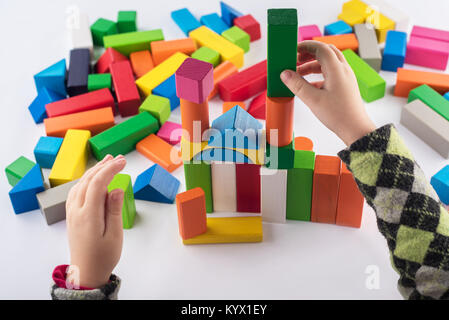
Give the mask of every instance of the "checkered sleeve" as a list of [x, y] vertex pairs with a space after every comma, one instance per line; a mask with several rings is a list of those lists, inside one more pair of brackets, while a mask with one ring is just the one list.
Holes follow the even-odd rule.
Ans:
[[439, 201], [438, 197], [426, 178], [423, 172], [402, 140], [394, 126], [390, 124], [380, 128], [360, 139], [344, 150], [340, 152], [339, 156], [353, 174], [357, 183], [367, 202], [376, 211], [378, 227], [380, 231], [386, 239], [391, 253], [393, 268], [401, 275], [398, 284], [400, 293], [407, 299], [449, 299], [449, 214]]

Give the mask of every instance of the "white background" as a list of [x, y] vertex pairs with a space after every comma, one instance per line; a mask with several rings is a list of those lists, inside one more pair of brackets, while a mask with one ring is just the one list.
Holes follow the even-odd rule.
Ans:
[[[329, 225], [288, 221], [286, 225], [264, 224], [264, 242], [257, 244], [183, 246], [179, 237], [175, 206], [137, 201], [138, 216], [134, 228], [126, 231], [122, 258], [115, 271], [123, 280], [119, 297], [125, 299], [401, 299], [396, 288], [398, 277], [391, 267], [386, 242], [377, 230], [374, 212], [365, 206], [362, 228], [358, 230]], [[34, 74], [68, 54], [67, 36], [65, 27], [68, 7], [73, 4], [89, 14], [91, 23], [99, 17], [115, 20], [118, 10], [137, 10], [139, 29], [163, 28], [166, 40], [185, 37], [171, 19], [170, 11], [187, 6], [197, 16], [219, 11], [218, 1], [132, 1], [87, 1], [81, 0], [35, 1], [1, 0], [0, 5], [0, 26], [2, 42], [0, 53], [0, 107], [2, 112], [0, 129], [1, 145], [0, 168], [4, 168], [21, 154], [33, 160], [33, 149], [39, 137], [44, 134], [43, 125], [36, 126], [27, 109], [36, 94], [33, 79]], [[39, 211], [14, 216], [8, 195], [10, 188], [4, 175], [0, 180], [0, 299], [49, 299], [50, 274], [56, 265], [70, 262], [64, 222], [48, 227]], [[242, 1], [227, 1], [244, 13], [252, 13], [262, 26], [263, 39], [251, 44], [251, 50], [245, 57], [245, 65], [249, 66], [266, 58], [266, 9], [272, 7], [298, 7], [300, 25], [316, 23], [321, 27], [336, 20], [343, 1], [325, 0], [303, 1], [260, 0]], [[388, 82], [387, 97], [365, 106], [378, 126], [392, 122], [397, 124], [400, 132], [429, 178], [448, 162], [399, 124], [400, 110], [407, 100], [391, 96], [396, 77], [395, 73], [381, 72]], [[334, 155], [345, 146], [342, 142], [318, 122], [304, 105], [296, 100], [295, 134], [308, 136], [314, 140], [317, 154]], [[412, 17], [412, 23], [449, 30], [449, 1], [443, 0], [413, 1], [409, 0], [391, 1]], [[127, 156], [128, 165], [124, 172], [131, 174], [134, 181], [138, 174], [152, 164], [138, 153], [134, 152]], [[365, 269], [372, 265], [379, 267], [380, 290], [367, 290]], [[220, 101], [216, 98], [210, 105], [212, 119], [222, 111]], [[183, 171], [181, 167], [174, 174], [181, 180], [184, 191]], [[171, 120], [180, 122], [179, 108], [173, 113]]]

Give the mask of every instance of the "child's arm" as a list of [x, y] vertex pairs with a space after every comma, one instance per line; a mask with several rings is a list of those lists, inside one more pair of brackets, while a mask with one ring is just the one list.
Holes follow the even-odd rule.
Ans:
[[[376, 212], [379, 229], [386, 239], [391, 253], [393, 267], [400, 274], [399, 289], [404, 297], [410, 299], [449, 299], [449, 214], [439, 201], [436, 194], [393, 125], [388, 125], [377, 129], [366, 113], [359, 92], [354, 74], [339, 50], [332, 46], [312, 41], [306, 41], [299, 44], [300, 65], [297, 74], [291, 71], [284, 71], [281, 77], [284, 82], [311, 110], [327, 127], [333, 131], [349, 146], [338, 154], [351, 171], [368, 203]], [[311, 73], [323, 73], [324, 83], [310, 84], [301, 77]], [[304, 57], [311, 54], [317, 61], [303, 63]]]
[[124, 156], [113, 157], [108, 155], [94, 167], [87, 171], [77, 184], [73, 187], [69, 194], [66, 205], [67, 217], [67, 230], [70, 250], [71, 266], [61, 266], [56, 268], [53, 274], [54, 284], [51, 289], [51, 295], [53, 299], [72, 299], [93, 300], [116, 299], [120, 284], [120, 279], [111, 273], [119, 261], [121, 255], [123, 239], [122, 214], [122, 209], [124, 194], [120, 189], [114, 190], [109, 193], [107, 188], [114, 176], [125, 168], [126, 162]]

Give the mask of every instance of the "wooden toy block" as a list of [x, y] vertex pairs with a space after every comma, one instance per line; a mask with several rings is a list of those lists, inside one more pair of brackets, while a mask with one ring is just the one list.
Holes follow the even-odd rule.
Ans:
[[92, 136], [94, 136], [114, 126], [115, 122], [114, 116], [111, 108], [103, 108], [77, 113], [57, 117], [49, 118], [44, 120], [45, 129], [47, 136], [58, 137], [64, 137], [69, 129], [87, 130], [90, 131]]
[[405, 63], [422, 66], [435, 69], [441, 70], [445, 71], [448, 64], [449, 54], [449, 42], [444, 42], [436, 40], [411, 36], [409, 41], [407, 45], [407, 49], [406, 54]]
[[441, 202], [448, 206], [449, 202], [449, 166], [447, 165], [434, 175], [431, 179], [431, 184], [435, 190], [439, 197]]
[[356, 228], [360, 228], [362, 218], [364, 202], [364, 198], [358, 188], [353, 176], [344, 163], [343, 162], [340, 175], [340, 182], [338, 194], [338, 201], [336, 219], [336, 224], [338, 225]]
[[306, 137], [295, 137], [294, 142], [294, 146], [295, 150], [304, 151], [313, 151], [313, 149], [314, 145], [312, 140]]
[[9, 183], [12, 187], [16, 186], [21, 179], [37, 164], [23, 156], [21, 156], [13, 162], [6, 167], [5, 172]]
[[252, 42], [258, 40], [261, 38], [261, 30], [260, 23], [250, 14], [242, 16], [241, 16], [234, 19], [234, 26], [238, 27], [244, 31], [249, 34], [251, 43]]
[[297, 56], [297, 46], [298, 22], [296, 9], [268, 9], [268, 65], [267, 63], [268, 80], [267, 85], [268, 97], [293, 97], [294, 95], [283, 83], [280, 78], [280, 75], [286, 68], [296, 72]]
[[152, 134], [137, 143], [136, 147], [137, 151], [153, 162], [158, 164], [167, 171], [172, 172], [178, 168], [182, 165], [181, 155], [181, 151], [176, 148], [163, 140], [156, 135]]
[[[377, 40], [377, 37], [373, 26], [369, 24], [355, 24], [354, 27], [354, 32], [357, 38], [359, 44], [358, 53], [361, 58], [377, 72], [379, 72], [381, 68], [382, 62], [382, 57]], [[395, 32], [394, 30], [390, 32]]]
[[99, 18], [91, 27], [91, 31], [94, 45], [100, 46], [104, 46], [104, 37], [110, 35], [114, 35], [118, 32], [116, 23], [110, 20]]
[[118, 13], [117, 24], [117, 28], [119, 33], [124, 33], [133, 32], [137, 31], [137, 15], [136, 11], [119, 11]]
[[43, 179], [40, 167], [36, 163], [28, 172], [13, 188], [9, 193], [10, 200], [14, 210], [15, 214], [19, 214], [38, 209], [39, 205], [36, 196], [39, 193], [45, 190], [44, 185]]
[[264, 91], [253, 99], [250, 104], [248, 111], [249, 115], [250, 113], [254, 118], [264, 120], [266, 119], [266, 105], [267, 91]]
[[250, 35], [238, 27], [234, 26], [230, 28], [221, 33], [222, 36], [226, 39], [243, 49], [245, 53], [249, 51], [250, 47]]
[[171, 56], [177, 52], [181, 52], [187, 55], [190, 55], [197, 50], [196, 44], [194, 40], [190, 38], [186, 38], [182, 39], [161, 41], [155, 41], [151, 43], [151, 51], [153, 59], [154, 64], [157, 65], [161, 63]]
[[200, 23], [204, 25], [218, 34], [221, 34], [228, 29], [229, 29], [229, 27], [220, 17], [217, 13], [213, 13], [211, 14], [203, 15], [200, 19]]
[[408, 69], [398, 68], [397, 73], [397, 79], [395, 88], [394, 93], [395, 96], [404, 97], [408, 97], [410, 91], [417, 87], [421, 86], [422, 84], [426, 84], [441, 94], [443, 94], [449, 90], [449, 75], [442, 73], [430, 72], [415, 70]]
[[244, 163], [253, 164], [252, 160], [242, 152], [233, 149], [223, 148], [210, 147], [198, 154], [192, 159], [195, 161], [219, 162], [223, 162]]
[[175, 54], [151, 70], [143, 76], [137, 80], [136, 79], [136, 84], [142, 93], [146, 96], [150, 95], [154, 89], [174, 74], [181, 65], [188, 57], [188, 56], [182, 53], [175, 53]]
[[352, 27], [345, 22], [341, 20], [338, 21], [330, 24], [329, 24], [324, 27], [324, 35], [333, 35], [348, 34], [353, 32]]
[[223, 37], [217, 34], [205, 26], [202, 26], [197, 29], [191, 32], [189, 36], [194, 39], [199, 46], [204, 46], [212, 49], [220, 53], [221, 61], [229, 61], [233, 63], [237, 68], [243, 67], [244, 63], [244, 51], [238, 46], [229, 41]]
[[210, 63], [214, 66], [214, 68], [218, 66], [220, 62], [220, 54], [216, 51], [206, 47], [202, 47], [197, 50], [190, 56], [194, 59], [195, 59]]
[[213, 65], [209, 63], [191, 58], [187, 58], [175, 73], [177, 96], [181, 99], [190, 101], [195, 103], [200, 104], [208, 100], [209, 95], [213, 89]]
[[427, 85], [423, 85], [410, 91], [408, 99], [408, 103], [409, 103], [417, 99], [421, 100], [423, 102], [444, 118], [449, 121], [449, 102], [442, 96], [437, 92]]
[[392, 6], [384, 0], [363, 0], [366, 4], [373, 8], [378, 8], [378, 10], [390, 19], [394, 21], [396, 30], [402, 31], [404, 32], [408, 32], [410, 21], [410, 17], [402, 11], [397, 8]]
[[161, 127], [157, 134], [157, 136], [168, 143], [172, 145], [176, 145], [180, 143], [182, 135], [182, 127], [180, 124], [168, 121], [166, 121]]
[[70, 51], [70, 62], [68, 71], [67, 86], [67, 92], [69, 96], [74, 96], [89, 92], [88, 91], [88, 76], [90, 72], [90, 51], [87, 49], [74, 49]]
[[362, 98], [367, 102], [371, 102], [379, 99], [384, 97], [386, 88], [386, 81], [368, 64], [359, 57], [354, 51], [350, 50], [344, 50], [343, 54], [354, 72], [356, 76]]
[[406, 54], [407, 44], [407, 35], [405, 32], [395, 31], [388, 31], [382, 61], [382, 70], [391, 71], [396, 72], [398, 68], [402, 68], [404, 64]]
[[151, 54], [149, 50], [142, 50], [144, 51], [139, 51], [131, 53], [129, 57], [136, 78], [139, 78], [143, 76], [148, 72], [154, 68], [154, 65], [153, 60]]
[[88, 77], [88, 90], [89, 92], [107, 88], [108, 89], [112, 89], [112, 78], [110, 73], [104, 73], [100, 74], [89, 74]]
[[45, 106], [50, 103], [62, 100], [66, 98], [66, 96], [55, 92], [48, 89], [44, 87], [42, 87], [37, 96], [30, 105], [28, 109], [36, 124], [42, 123], [45, 118], [47, 118], [47, 114]]
[[448, 42], [449, 42], [449, 31], [442, 30], [431, 28], [419, 26], [414, 25], [411, 32], [411, 37], [417, 37], [430, 39], [439, 41]]
[[313, 151], [297, 150], [296, 149], [294, 159], [294, 167], [288, 170], [287, 185], [287, 195], [286, 218], [290, 220], [310, 221], [311, 217], [313, 182], [315, 162], [315, 154]]
[[315, 169], [313, 179], [312, 206], [311, 209], [311, 221], [315, 222], [332, 224], [336, 223], [337, 204], [340, 179], [340, 172], [341, 162], [339, 158], [335, 156], [329, 156], [317, 155], [315, 159]]
[[91, 34], [89, 19], [87, 14], [83, 12], [79, 12], [74, 18], [75, 20], [68, 28], [70, 36], [71, 44], [71, 49], [89, 49], [92, 58], [93, 56], [93, 43], [92, 32]]
[[159, 122], [159, 126], [161, 126], [167, 121], [171, 114], [170, 103], [169, 99], [159, 96], [151, 94], [147, 97], [139, 108], [139, 113], [144, 112], [148, 112], [154, 116]]
[[66, 134], [50, 173], [49, 179], [51, 187], [53, 187], [78, 179], [84, 174], [86, 167], [89, 154], [89, 146], [88, 142], [91, 136], [90, 132], [86, 130], [81, 130], [69, 129]]
[[330, 36], [314, 37], [313, 40], [322, 42], [327, 44], [331, 44], [335, 45], [337, 49], [341, 50], [341, 51], [349, 49], [355, 51], [359, 50], [358, 49], [359, 45], [357, 38], [354, 34], [350, 33], [352, 34], [347, 34]]
[[274, 170], [262, 167], [260, 172], [261, 186], [261, 213], [263, 221], [275, 223], [285, 223], [286, 221], [287, 184], [287, 170]]
[[402, 110], [400, 123], [409, 130], [431, 147], [442, 156], [447, 159], [449, 156], [449, 122], [420, 100], [417, 99], [405, 106]]
[[185, 34], [187, 36], [189, 36], [189, 33], [194, 30], [202, 26], [201, 25], [201, 24], [193, 15], [187, 8], [184, 8], [171, 12], [171, 17], [178, 26]]
[[386, 39], [386, 35], [389, 30], [395, 30], [395, 22], [379, 12], [374, 10], [371, 14], [367, 17], [366, 22], [371, 24], [375, 27], [378, 40], [379, 43], [383, 43]]
[[221, 15], [222, 18], [225, 23], [229, 26], [233, 26], [233, 23], [235, 19], [244, 15], [232, 7], [222, 1], [220, 1]]
[[266, 161], [265, 166], [270, 169], [290, 169], [294, 167], [294, 163], [295, 151], [293, 141], [291, 143], [285, 146], [281, 147], [277, 147], [267, 144], [266, 147]]
[[[181, 143], [180, 141], [182, 156], [182, 160], [185, 161], [190, 161], [196, 156], [202, 153], [203, 150], [207, 147], [208, 141], [195, 142], [191, 142], [185, 138], [181, 136]], [[201, 160], [201, 156], [200, 159], [198, 160]]]
[[79, 182], [76, 180], [53, 188], [51, 188], [37, 194], [37, 200], [42, 214], [46, 221], [47, 225], [52, 225], [58, 222], [66, 219], [66, 203], [70, 190]]
[[144, 112], [133, 117], [93, 137], [89, 141], [93, 154], [97, 160], [101, 160], [108, 154], [115, 156], [122, 154], [122, 156], [134, 150], [138, 142], [149, 135], [157, 132], [159, 128], [158, 120], [153, 117], [150, 113]]
[[208, 128], [209, 130], [209, 111], [208, 102], [206, 101], [200, 104], [199, 104], [182, 99], [180, 100], [181, 108], [181, 114], [183, 134], [189, 136], [183, 136], [187, 141], [200, 143], [199, 142], [203, 141], [203, 135]]
[[[348, 25], [352, 27], [356, 26], [355, 25], [364, 23], [366, 18], [362, 15], [356, 12], [348, 10], [344, 11], [343, 11], [338, 15], [338, 19], [344, 22]], [[376, 38], [376, 43], [377, 41], [377, 36]]]
[[182, 193], [181, 193], [176, 196], [176, 200], [178, 219], [180, 237], [184, 240], [190, 239], [205, 233], [207, 230], [207, 221], [205, 199], [205, 192], [200, 188], [195, 188]]
[[244, 110], [246, 110], [246, 106], [245, 102], [241, 101], [237, 101], [233, 102], [232, 101], [230, 102], [223, 102], [223, 106], [222, 113], [223, 114], [227, 112], [236, 106], [238, 106], [242, 108]]
[[104, 48], [113, 48], [125, 56], [129, 56], [133, 52], [141, 51], [146, 50], [150, 50], [151, 43], [154, 41], [159, 41], [164, 40], [164, 36], [161, 29], [154, 29], [156, 30], [130, 32], [107, 36], [104, 37]]
[[123, 55], [119, 52], [112, 48], [107, 48], [105, 51], [98, 60], [95, 66], [95, 69], [96, 73], [109, 73], [110, 71], [110, 65], [117, 62], [124, 61], [128, 60], [126, 56]]
[[343, 4], [342, 11], [345, 12], [349, 11], [350, 12], [360, 15], [365, 19], [373, 12], [373, 9], [369, 7], [366, 3], [366, 1], [355, 0], [351, 0], [351, 1], [346, 2]]
[[238, 212], [257, 213], [261, 213], [261, 183], [260, 174], [261, 166], [254, 164], [242, 164], [236, 163], [236, 176], [237, 210]]
[[179, 107], [180, 105], [180, 100], [177, 96], [176, 91], [176, 82], [175, 75], [173, 75], [163, 82], [152, 91], [154, 95], [157, 95], [169, 99], [171, 111], [172, 111]]
[[235, 74], [239, 72], [236, 66], [232, 63], [228, 61], [226, 61], [218, 65], [214, 70], [213, 76], [214, 78], [214, 88], [211, 93], [209, 97], [209, 100], [216, 96], [218, 92], [218, 84], [223, 80], [230, 76]]
[[120, 189], [124, 191], [124, 198], [122, 210], [123, 228], [126, 229], [130, 229], [133, 227], [136, 214], [136, 209], [133, 189], [132, 185], [131, 176], [126, 174], [116, 174], [108, 187], [108, 193], [116, 189]]
[[49, 118], [75, 113], [97, 109], [108, 107], [113, 110], [115, 104], [114, 99], [109, 89], [103, 89], [95, 91], [73, 97], [50, 103], [45, 106], [47, 114]]
[[60, 148], [62, 144], [63, 140], [62, 138], [54, 137], [40, 137], [40, 138], [34, 150], [34, 154], [37, 164], [42, 168], [52, 168], [55, 161]]
[[236, 164], [232, 162], [212, 162], [211, 165], [212, 189], [213, 197], [213, 204], [215, 212], [237, 212], [236, 185]]
[[449, 93], [448, 91], [445, 95], [444, 93], [444, 98], [448, 100], [449, 100]]
[[244, 101], [261, 92], [265, 91], [267, 88], [267, 61], [265, 60], [226, 78], [218, 83], [218, 90], [220, 94], [220, 98], [224, 101]]
[[155, 164], [138, 176], [134, 185], [134, 195], [135, 199], [170, 204], [174, 203], [176, 195], [179, 189], [180, 183], [178, 179], [177, 179], [166, 170], [157, 164]]
[[317, 25], [308, 25], [304, 26], [300, 26], [298, 29], [298, 42], [301, 42], [307, 40], [311, 40], [316, 37], [322, 37], [322, 35], [321, 31]]
[[184, 162], [184, 169], [186, 186], [186, 190], [189, 190], [200, 187], [204, 192], [205, 194], [206, 204], [206, 212], [210, 213], [214, 212], [213, 201], [212, 184], [211, 169], [211, 165], [208, 163], [200, 161], [201, 162]]
[[293, 137], [294, 102], [294, 98], [276, 98], [266, 97], [266, 123], [267, 141], [271, 146], [278, 147], [288, 146], [292, 141]]
[[67, 95], [65, 83], [67, 70], [66, 69], [66, 61], [67, 60], [63, 59], [58, 62], [52, 65], [38, 73], [39, 74], [34, 75], [34, 79], [37, 92], [40, 92], [42, 88], [46, 88], [50, 90], [63, 96]]
[[137, 87], [135, 83], [134, 77], [131, 65], [129, 61], [123, 61], [112, 64], [110, 68], [111, 73], [115, 92], [117, 99], [117, 103], [119, 112], [122, 117], [132, 116], [137, 114], [141, 103], [140, 96]]

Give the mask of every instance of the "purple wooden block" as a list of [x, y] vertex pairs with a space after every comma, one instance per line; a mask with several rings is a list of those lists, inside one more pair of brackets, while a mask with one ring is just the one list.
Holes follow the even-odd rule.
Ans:
[[176, 145], [180, 142], [182, 134], [182, 128], [181, 124], [179, 124], [172, 122], [166, 121], [162, 126], [156, 135], [168, 143], [172, 145]]
[[181, 99], [196, 103], [202, 103], [207, 100], [214, 87], [213, 72], [213, 65], [193, 58], [187, 58], [176, 72], [175, 76], [176, 80], [176, 86], [177, 96]]

